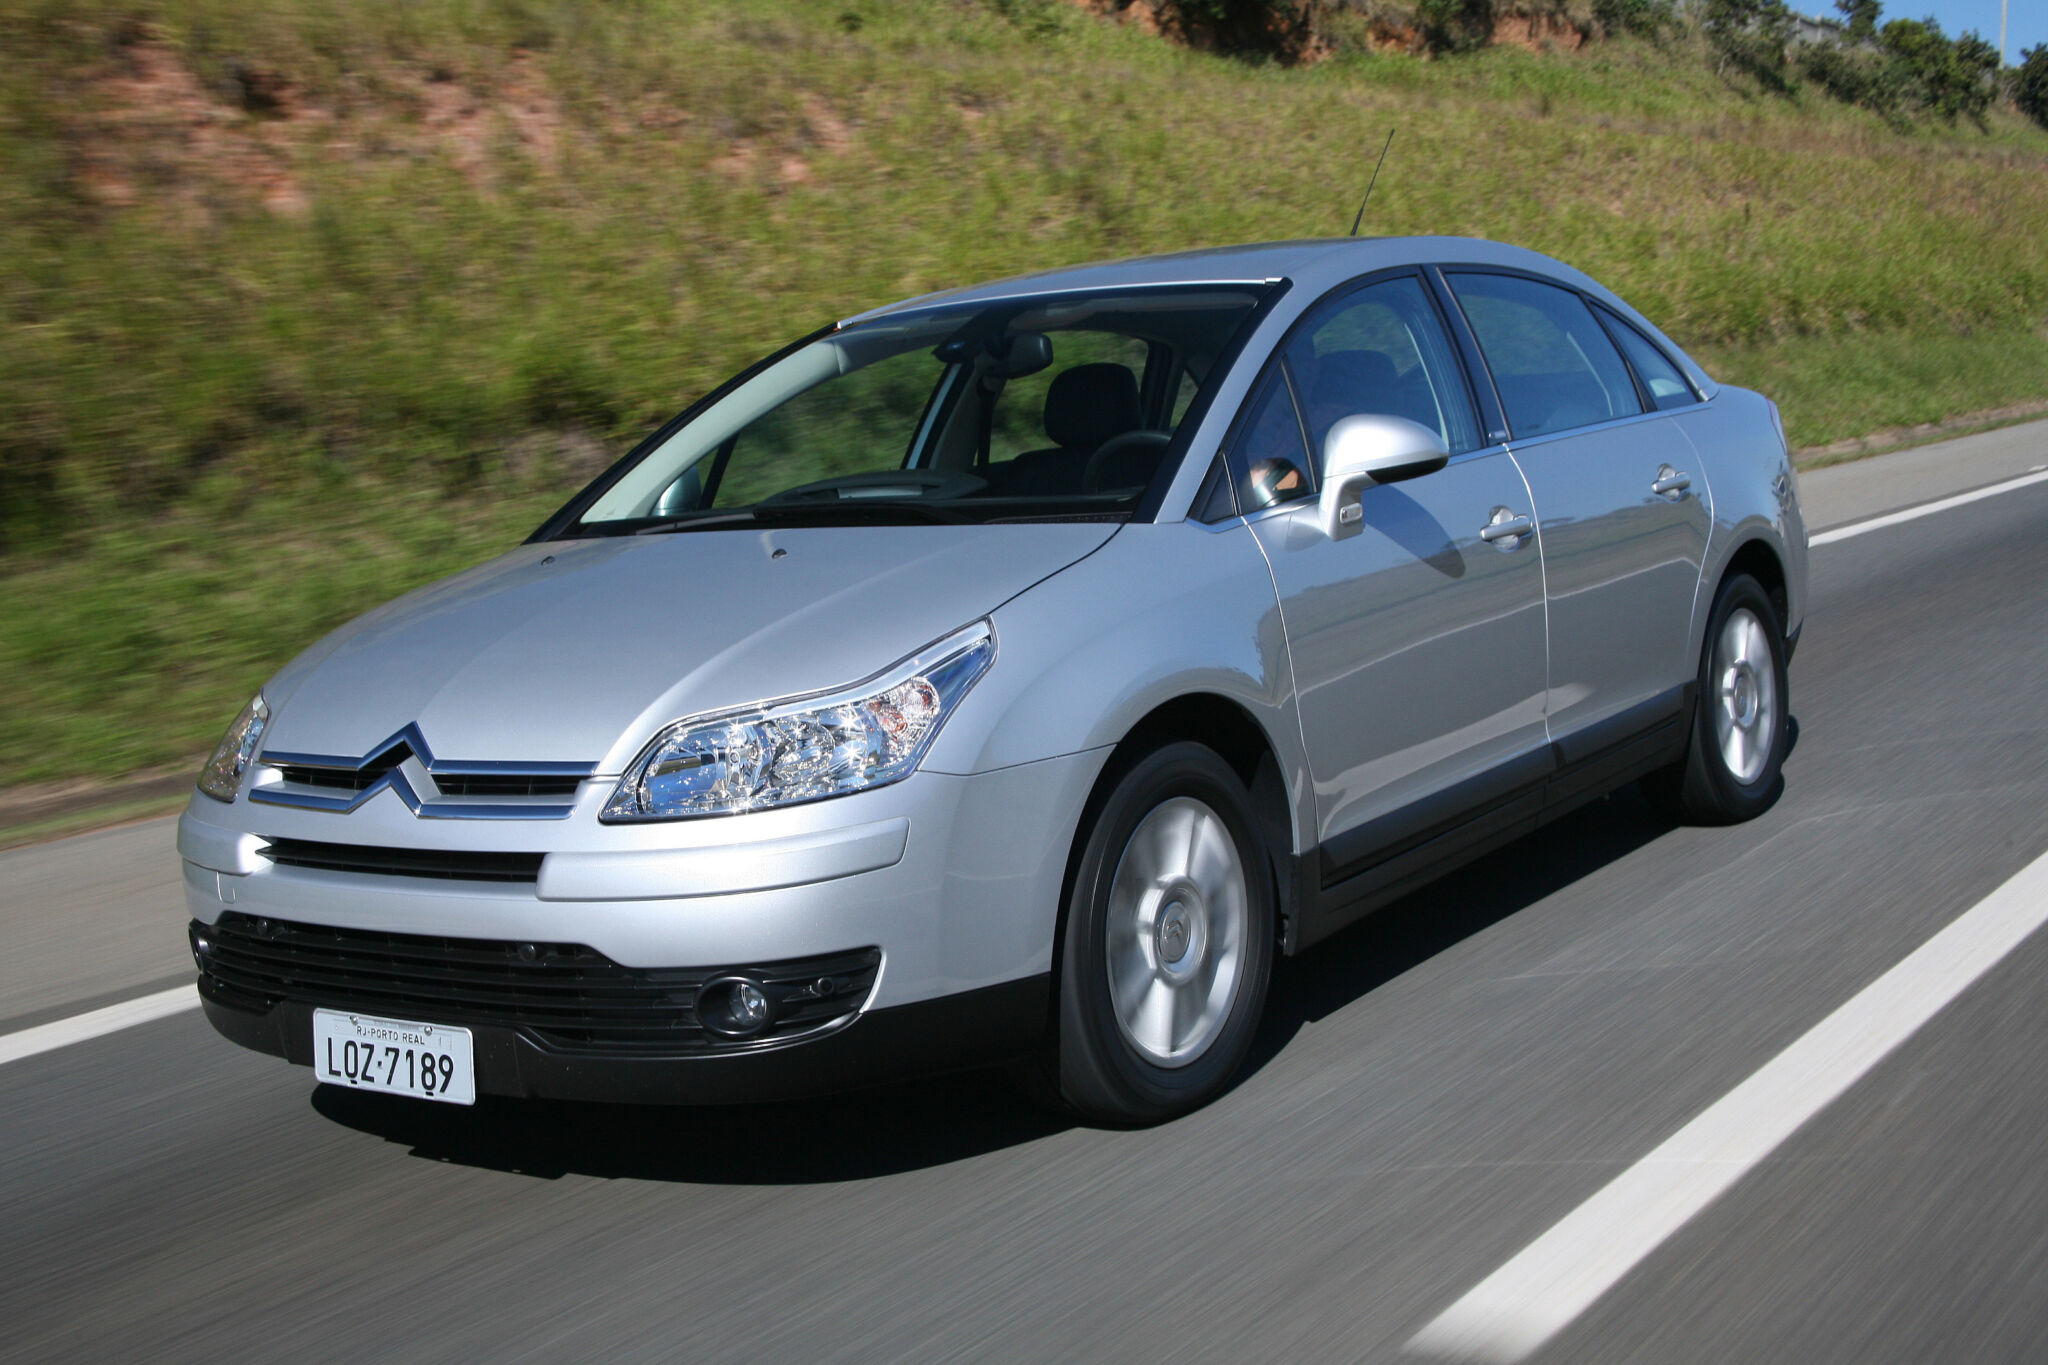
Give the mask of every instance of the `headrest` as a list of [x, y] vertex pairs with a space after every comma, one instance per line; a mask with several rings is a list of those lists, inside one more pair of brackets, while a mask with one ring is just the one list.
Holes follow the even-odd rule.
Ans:
[[1327, 353], [1315, 361], [1312, 375], [1307, 382], [1310, 403], [1319, 409], [1342, 407], [1345, 414], [1377, 411], [1387, 392], [1399, 383], [1398, 374], [1390, 358], [1377, 351], [1348, 350]]
[[1060, 447], [1093, 449], [1112, 437], [1139, 427], [1143, 418], [1137, 381], [1131, 368], [1114, 362], [1078, 365], [1057, 375], [1048, 387], [1043, 418], [1047, 437]]

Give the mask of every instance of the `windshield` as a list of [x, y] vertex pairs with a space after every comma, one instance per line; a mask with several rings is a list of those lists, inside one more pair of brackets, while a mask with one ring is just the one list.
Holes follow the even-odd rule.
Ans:
[[1254, 285], [1134, 289], [1018, 298], [893, 315], [831, 331], [768, 362], [647, 442], [639, 453], [580, 495], [581, 512], [561, 533], [573, 536], [699, 529], [763, 522], [937, 522], [1128, 516], [1164, 469], [1181, 422], [1215, 375], [1262, 292]]

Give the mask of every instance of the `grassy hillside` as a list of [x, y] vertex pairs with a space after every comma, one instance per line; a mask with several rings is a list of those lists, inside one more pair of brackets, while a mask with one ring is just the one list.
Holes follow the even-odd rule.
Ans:
[[1516, 241], [1583, 265], [1659, 322], [1721, 377], [1777, 396], [1800, 445], [2048, 395], [2048, 134], [1995, 112], [1988, 129], [1901, 131], [1834, 101], [1769, 96], [1717, 74], [1692, 39], [1597, 44], [1571, 54], [1498, 49], [1442, 61], [1360, 53], [1293, 69], [1192, 52], [1052, 0], [779, 0], [778, 4], [513, 0], [159, 0], [146, 6], [0, 1], [0, 689], [0, 786], [189, 760], [276, 664], [349, 614], [510, 543], [623, 444], [745, 360], [833, 316], [923, 289], [1090, 258], [1344, 230], [1385, 129], [1400, 127], [1366, 230], [1463, 233]]

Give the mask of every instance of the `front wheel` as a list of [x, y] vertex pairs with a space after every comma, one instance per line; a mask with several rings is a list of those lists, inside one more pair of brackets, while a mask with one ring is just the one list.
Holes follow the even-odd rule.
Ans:
[[1220, 756], [1198, 744], [1177, 742], [1143, 757], [1118, 779], [1089, 831], [1070, 896], [1061, 959], [1055, 1067], [1060, 1098], [1085, 1118], [1115, 1124], [1157, 1123], [1202, 1106], [1228, 1086], [1249, 1050], [1264, 1002], [1274, 943], [1272, 874], [1241, 782]]
[[1746, 820], [1762, 812], [1773, 800], [1789, 738], [1786, 651], [1781, 623], [1767, 595], [1753, 578], [1737, 575], [1723, 583], [1710, 615], [1697, 685], [1697, 699], [1687, 755], [1680, 763], [1646, 781], [1648, 793], [1678, 819], [1697, 824], [1725, 824]]

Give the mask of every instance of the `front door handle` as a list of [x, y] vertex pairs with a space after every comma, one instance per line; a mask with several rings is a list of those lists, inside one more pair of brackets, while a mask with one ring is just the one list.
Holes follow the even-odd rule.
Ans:
[[1667, 497], [1674, 501], [1683, 497], [1691, 482], [1689, 474], [1675, 470], [1673, 466], [1666, 464], [1659, 467], [1656, 477], [1651, 486], [1653, 493]]
[[1503, 550], [1512, 550], [1519, 547], [1522, 538], [1528, 536], [1534, 527], [1528, 515], [1517, 514], [1504, 507], [1497, 507], [1493, 512], [1490, 521], [1479, 533], [1482, 540]]

